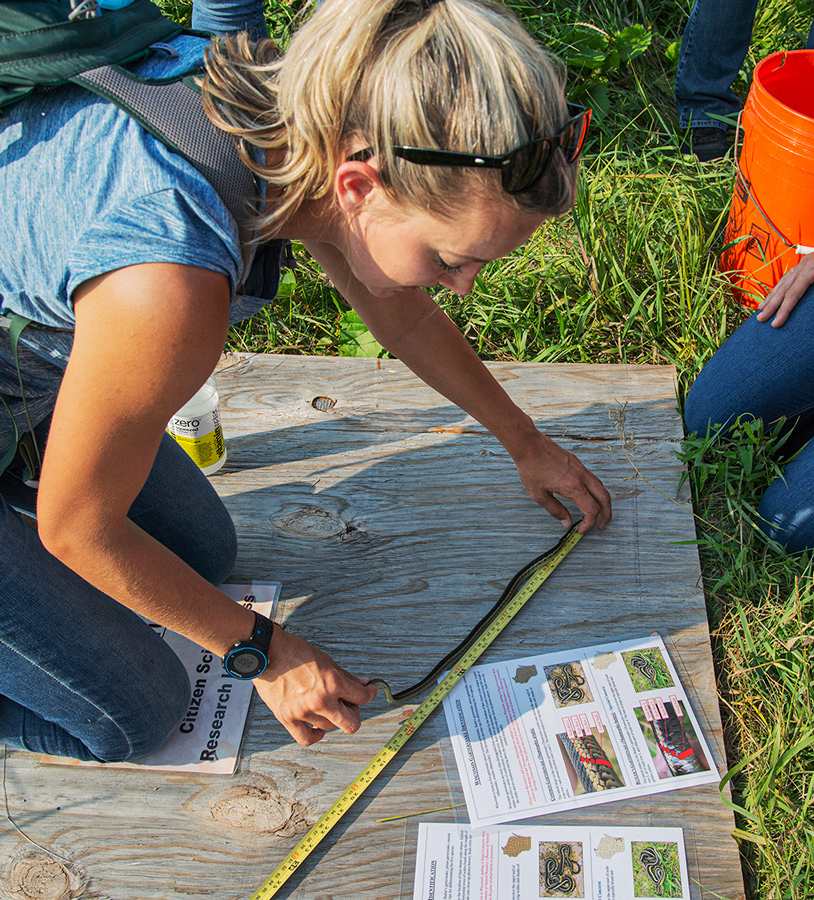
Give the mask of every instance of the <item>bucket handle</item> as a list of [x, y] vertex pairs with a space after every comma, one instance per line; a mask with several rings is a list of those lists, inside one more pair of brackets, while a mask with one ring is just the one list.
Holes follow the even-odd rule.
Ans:
[[797, 255], [805, 255], [814, 252], [814, 248], [800, 244], [796, 245], [789, 242], [786, 238], [774, 225], [756, 199], [752, 192], [751, 187], [740, 167], [738, 148], [743, 110], [738, 114], [733, 153], [736, 170], [740, 182], [755, 207], [768, 226], [785, 246], [796, 251]]

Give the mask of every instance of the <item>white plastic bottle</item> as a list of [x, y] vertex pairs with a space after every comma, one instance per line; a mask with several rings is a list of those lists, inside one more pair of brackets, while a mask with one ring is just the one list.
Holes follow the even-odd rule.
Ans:
[[205, 475], [210, 475], [219, 470], [227, 459], [227, 453], [220, 423], [219, 398], [214, 378], [210, 377], [201, 388], [171, 419], [166, 429], [195, 462]]

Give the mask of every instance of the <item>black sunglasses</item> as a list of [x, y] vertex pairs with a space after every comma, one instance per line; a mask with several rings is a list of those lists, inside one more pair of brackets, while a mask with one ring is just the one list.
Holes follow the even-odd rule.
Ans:
[[394, 155], [415, 164], [454, 167], [492, 168], [501, 170], [502, 184], [505, 191], [511, 194], [520, 193], [531, 188], [541, 180], [547, 171], [557, 148], [561, 148], [567, 165], [573, 164], [580, 155], [593, 111], [568, 102], [568, 112], [572, 117], [560, 131], [552, 137], [536, 139], [501, 156], [485, 156], [458, 152], [406, 146], [393, 146]]

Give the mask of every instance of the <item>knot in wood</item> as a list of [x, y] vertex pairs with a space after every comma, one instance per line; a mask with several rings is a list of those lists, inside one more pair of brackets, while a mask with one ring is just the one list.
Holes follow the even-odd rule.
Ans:
[[72, 900], [81, 896], [84, 892], [81, 876], [76, 875], [64, 864], [43, 853], [37, 852], [26, 852], [11, 862], [4, 879], [6, 895], [13, 900]]
[[347, 540], [354, 538], [361, 533], [359, 529], [336, 513], [314, 506], [306, 506], [295, 510], [279, 518], [272, 517], [271, 521], [277, 528], [294, 536], [312, 540], [328, 540], [332, 539]]
[[302, 805], [270, 790], [253, 785], [239, 785], [227, 789], [213, 798], [209, 805], [212, 817], [218, 822], [222, 822], [232, 828], [259, 834], [263, 833], [288, 834], [302, 830], [305, 823], [304, 812]]
[[318, 411], [327, 412], [333, 409], [336, 404], [334, 399], [324, 396], [317, 396], [312, 399], [311, 406]]

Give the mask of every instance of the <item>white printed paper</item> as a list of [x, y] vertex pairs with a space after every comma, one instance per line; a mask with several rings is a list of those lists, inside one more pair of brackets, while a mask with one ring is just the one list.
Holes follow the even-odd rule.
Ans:
[[681, 828], [547, 827], [537, 826], [473, 830], [470, 826], [450, 824], [420, 824], [413, 900], [530, 900], [540, 898], [581, 898], [587, 900], [651, 900], [658, 898], [690, 899], [689, 880]]
[[[233, 678], [223, 668], [221, 660], [189, 639], [154, 623], [150, 623], [180, 659], [187, 671], [192, 691], [189, 709], [179, 727], [160, 749], [135, 761], [112, 763], [85, 762], [61, 757], [43, 756], [42, 762], [64, 765], [87, 766], [205, 772], [215, 774], [232, 774], [235, 770], [253, 686], [253, 681]], [[237, 602], [272, 619], [282, 586], [277, 583], [253, 583], [248, 585], [221, 584], [220, 589]]]
[[648, 638], [542, 655], [473, 667], [444, 700], [444, 709], [472, 826], [494, 825], [552, 812], [718, 781], [718, 771], [661, 638]]

